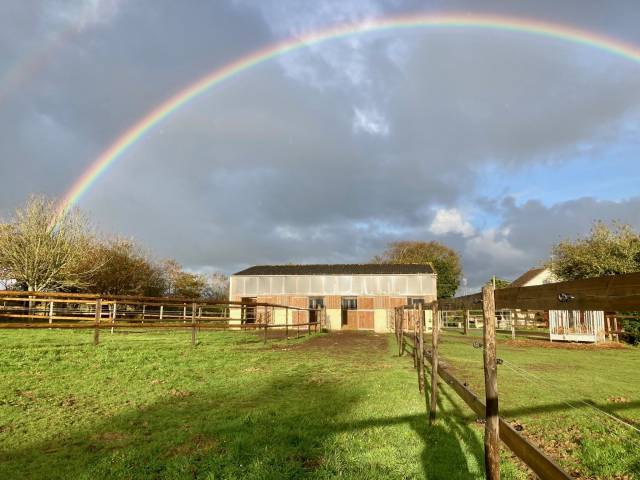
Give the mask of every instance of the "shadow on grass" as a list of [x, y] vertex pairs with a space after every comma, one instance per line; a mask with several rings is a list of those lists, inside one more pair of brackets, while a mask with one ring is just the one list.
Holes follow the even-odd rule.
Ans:
[[[424, 414], [355, 420], [352, 411], [364, 394], [356, 389], [303, 381], [283, 375], [261, 388], [247, 392], [242, 385], [219, 392], [169, 392], [166, 400], [99, 421], [89, 428], [70, 431], [62, 436], [0, 452], [0, 478], [148, 479], [173, 478], [334, 478], [405, 478], [415, 476], [429, 478], [479, 478], [470, 471], [460, 441], [470, 442], [466, 449], [481, 463], [482, 448], [469, 428], [456, 422], [456, 418], [444, 415], [438, 425], [429, 428]], [[421, 459], [410, 455], [367, 456], [368, 451], [384, 446], [386, 441], [397, 450], [409, 447], [422, 450]], [[406, 436], [399, 431], [363, 432], [378, 427], [390, 427], [407, 425], [420, 436], [423, 446], [406, 445]]]

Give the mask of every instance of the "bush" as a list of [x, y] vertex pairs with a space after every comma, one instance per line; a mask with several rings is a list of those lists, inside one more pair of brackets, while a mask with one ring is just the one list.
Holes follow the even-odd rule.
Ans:
[[624, 341], [633, 345], [637, 345], [640, 344], [640, 318], [630, 318], [626, 319], [623, 319], [622, 324], [624, 328], [624, 331], [621, 335], [621, 337]]

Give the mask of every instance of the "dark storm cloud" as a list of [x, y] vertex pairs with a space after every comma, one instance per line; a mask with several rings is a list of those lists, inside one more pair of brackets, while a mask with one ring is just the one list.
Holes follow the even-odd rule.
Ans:
[[[506, 32], [449, 31], [394, 32], [332, 42], [285, 56], [245, 72], [211, 90], [163, 121], [121, 157], [84, 197], [82, 204], [104, 230], [136, 236], [162, 256], [173, 256], [192, 268], [217, 267], [229, 271], [251, 263], [363, 261], [378, 253], [388, 241], [403, 239], [438, 239], [461, 251], [470, 285], [478, 285], [494, 273], [510, 279], [546, 257], [551, 244], [562, 237], [586, 231], [593, 220], [618, 218], [640, 227], [636, 199], [616, 202], [598, 200], [598, 191], [584, 193], [595, 198], [563, 199], [554, 205], [500, 199], [500, 195], [478, 199], [480, 173], [489, 165], [509, 183], [510, 173], [531, 165], [562, 163], [585, 155], [585, 144], [602, 156], [588, 160], [606, 162], [606, 152], [623, 141], [631, 153], [640, 150], [635, 135], [620, 136], [622, 131], [633, 131], [640, 113], [640, 68], [635, 64], [603, 53], [553, 40]], [[1, 205], [6, 212], [33, 190], [60, 195], [89, 162], [150, 108], [207, 72], [276, 39], [340, 22], [423, 8], [418, 2], [371, 1], [312, 2], [299, 9], [286, 2], [237, 2], [173, 3], [120, 2], [107, 16], [88, 10], [39, 20], [24, 30], [37, 37], [79, 17], [84, 25], [48, 68], [0, 105]], [[630, 18], [639, 16], [636, 9], [602, 13], [595, 2], [571, 8], [544, 2], [482, 3], [484, 9], [568, 21], [634, 41]], [[13, 24], [7, 50], [15, 53], [30, 43]], [[476, 3], [457, 2], [447, 9], [479, 8]], [[29, 16], [9, 11], [15, 22], [33, 22]], [[442, 9], [436, 2], [429, 11]]]

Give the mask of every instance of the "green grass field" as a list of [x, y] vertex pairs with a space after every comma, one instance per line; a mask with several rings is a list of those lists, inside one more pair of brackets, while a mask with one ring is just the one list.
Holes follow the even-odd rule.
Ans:
[[[417, 393], [417, 378], [409, 357], [397, 358], [393, 336], [334, 334], [289, 341], [270, 341], [266, 346], [253, 334], [234, 332], [201, 332], [197, 348], [191, 348], [189, 332], [116, 334], [103, 333], [100, 346], [91, 345], [91, 332], [47, 331], [0, 331], [0, 478], [168, 479], [197, 478], [337, 478], [396, 479], [419, 478], [483, 478], [482, 426], [449, 388], [442, 386], [438, 422], [433, 428], [426, 425], [425, 399]], [[552, 452], [559, 451], [552, 438], [572, 446], [570, 454], [556, 457], [566, 466], [585, 476], [640, 478], [639, 456], [633, 443], [640, 439], [607, 422], [607, 430], [583, 409], [574, 410], [500, 366], [501, 403], [507, 417], [522, 423], [526, 432]], [[580, 351], [499, 345], [499, 355], [547, 379], [561, 379], [574, 397], [589, 399], [630, 420], [640, 421], [638, 374], [640, 359], [639, 349]], [[445, 336], [441, 354], [477, 391], [481, 391], [480, 351], [455, 335]], [[527, 472], [505, 451], [502, 463], [503, 478], [526, 478]]]

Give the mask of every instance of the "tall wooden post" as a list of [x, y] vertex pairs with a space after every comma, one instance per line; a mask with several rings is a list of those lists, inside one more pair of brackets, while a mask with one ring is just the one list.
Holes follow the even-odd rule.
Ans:
[[195, 348], [196, 342], [196, 320], [197, 304], [193, 302], [192, 307], [192, 346], [194, 346]]
[[164, 306], [162, 305], [160, 305], [159, 316], [159, 320], [162, 320], [163, 318], [163, 314]]
[[142, 323], [144, 323], [145, 316], [146, 310], [146, 306], [147, 305], [143, 304], [142, 309]]
[[613, 317], [613, 326], [615, 334], [616, 342], [619, 342], [619, 337], [618, 328], [617, 317]]
[[464, 335], [468, 335], [468, 332], [470, 320], [470, 313], [468, 309], [465, 309], [464, 312]]
[[102, 308], [101, 299], [96, 299], [96, 303], [95, 308], [96, 308], [95, 315], [95, 322], [94, 337], [93, 341], [94, 345], [98, 345], [99, 343], [99, 334], [100, 328], [101, 312]]
[[488, 480], [500, 480], [499, 453], [499, 415], [496, 353], [496, 328], [494, 287], [490, 285], [485, 285], [482, 290], [483, 317], [484, 323], [484, 363], [486, 406], [486, 417], [484, 443], [485, 449], [485, 475]]
[[432, 302], [432, 352], [431, 385], [430, 407], [429, 412], [429, 423], [434, 424], [436, 417], [438, 388], [437, 384], [438, 374], [438, 346], [439, 336], [438, 313], [438, 305], [437, 300]]
[[49, 305], [49, 324], [51, 324], [53, 323], [54, 307], [54, 303], [52, 300]]
[[424, 319], [423, 308], [422, 304], [419, 303], [417, 313], [417, 332], [416, 345], [418, 352], [418, 374], [419, 390], [422, 395], [425, 391], [424, 360]]

